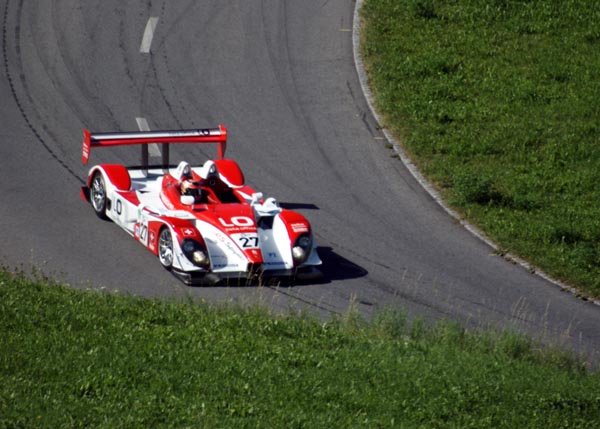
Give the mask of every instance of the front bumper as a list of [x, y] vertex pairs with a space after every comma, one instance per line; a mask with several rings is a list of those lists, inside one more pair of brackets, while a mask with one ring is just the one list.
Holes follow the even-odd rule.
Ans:
[[271, 286], [300, 284], [310, 282], [320, 282], [323, 278], [323, 273], [315, 266], [304, 266], [289, 270], [264, 270], [260, 267], [250, 266], [248, 270], [243, 272], [186, 272], [174, 269], [171, 270], [172, 274], [185, 284], [191, 286], [252, 286], [257, 285], [262, 286], [267, 285]]

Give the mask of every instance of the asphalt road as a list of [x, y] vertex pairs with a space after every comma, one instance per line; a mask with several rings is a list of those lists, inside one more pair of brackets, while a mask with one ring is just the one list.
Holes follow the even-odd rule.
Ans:
[[[398, 159], [394, 158], [367, 107], [357, 78], [352, 51], [353, 1], [208, 0], [124, 2], [113, 0], [93, 1], [65, 0], [45, 1], [5, 0], [0, 7], [3, 22], [0, 119], [0, 217], [2, 224], [0, 263], [10, 268], [46, 274], [79, 288], [105, 288], [150, 297], [176, 297], [268, 305], [277, 311], [308, 310], [325, 317], [346, 312], [351, 305], [367, 317], [380, 308], [394, 307], [414, 317], [455, 319], [473, 326], [509, 326], [589, 352], [594, 360], [600, 347], [600, 307], [582, 300], [494, 254], [492, 249], [457, 224], [419, 185]], [[229, 129], [228, 155], [240, 163], [249, 184], [306, 215], [314, 226], [327, 282], [293, 287], [185, 287], [161, 267], [156, 259], [113, 224], [100, 221], [78, 195], [88, 170], [80, 162], [83, 127], [96, 131], [138, 130], [138, 118], [144, 118], [152, 129], [202, 128], [224, 123]], [[140, 163], [136, 149], [94, 151], [90, 162]], [[202, 163], [212, 152], [184, 145], [172, 151], [171, 159]], [[144, 36], [150, 18], [154, 18], [152, 37]]]

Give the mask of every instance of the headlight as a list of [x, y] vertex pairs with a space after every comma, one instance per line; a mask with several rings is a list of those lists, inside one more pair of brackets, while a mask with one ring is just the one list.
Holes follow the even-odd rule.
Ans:
[[294, 262], [298, 265], [304, 263], [308, 258], [312, 249], [312, 237], [308, 234], [303, 234], [297, 238], [292, 249], [292, 254]]
[[205, 269], [210, 269], [210, 261], [206, 249], [198, 242], [190, 238], [182, 240], [181, 247], [186, 258], [190, 261], [195, 265]]

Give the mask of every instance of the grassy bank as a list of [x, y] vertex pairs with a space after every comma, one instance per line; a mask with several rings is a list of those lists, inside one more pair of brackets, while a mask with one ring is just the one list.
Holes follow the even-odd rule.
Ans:
[[576, 285], [590, 295], [600, 297], [600, 140], [600, 26], [600, 5], [586, 0], [483, 1], [405, 0], [367, 0], [363, 8], [364, 32], [363, 54], [379, 110], [385, 119], [385, 126], [393, 130], [407, 150], [450, 203], [504, 248], [524, 257], [554, 276]]
[[562, 352], [541, 349], [530, 341], [513, 334], [469, 333], [453, 325], [444, 324], [428, 330], [418, 323], [408, 327], [400, 315], [382, 313], [372, 325], [364, 325], [351, 315], [326, 324], [307, 318], [272, 316], [263, 311], [215, 308], [189, 303], [173, 303], [124, 297], [111, 294], [84, 293], [66, 288], [44, 285], [0, 272], [0, 428], [87, 428], [315, 427], [494, 427], [590, 427], [600, 421], [600, 375], [587, 373], [575, 359]]

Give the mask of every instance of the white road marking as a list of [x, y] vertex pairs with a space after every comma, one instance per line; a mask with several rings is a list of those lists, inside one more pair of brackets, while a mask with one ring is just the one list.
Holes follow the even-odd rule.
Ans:
[[[146, 119], [142, 117], [136, 117], [136, 120], [139, 130], [145, 132], [150, 131], [150, 129], [148, 123]], [[152, 143], [150, 144], [149, 145], [149, 152], [150, 156], [155, 157], [161, 157], [161, 153], [157, 143]]]
[[151, 46], [154, 32], [158, 21], [158, 17], [150, 17], [147, 22], [141, 44], [140, 49], [140, 53], [149, 53]]

